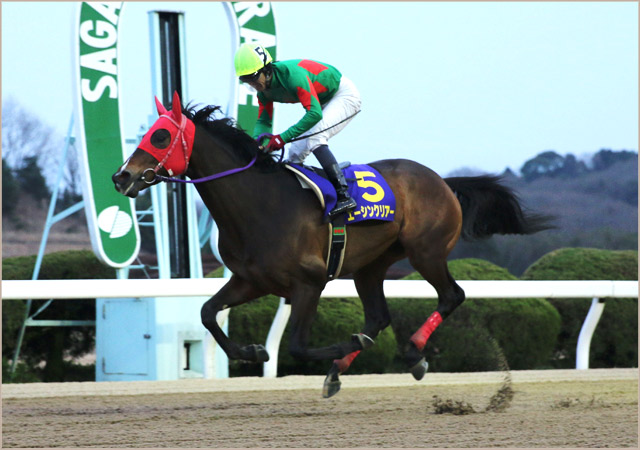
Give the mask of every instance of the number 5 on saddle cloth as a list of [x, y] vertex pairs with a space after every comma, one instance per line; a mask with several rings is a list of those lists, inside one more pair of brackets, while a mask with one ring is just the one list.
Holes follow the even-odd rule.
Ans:
[[[347, 230], [346, 225], [369, 220], [394, 221], [396, 202], [395, 196], [388, 184], [376, 169], [368, 165], [349, 165], [342, 169], [347, 181], [350, 196], [356, 200], [357, 205], [355, 209], [334, 218], [330, 224], [330, 237], [329, 254], [327, 258], [327, 271], [329, 280], [336, 278], [340, 272], [345, 253]], [[324, 218], [328, 219], [328, 214], [336, 204], [337, 198], [335, 189], [329, 181], [321, 175], [325, 174], [318, 169], [286, 162], [285, 167], [295, 174], [303, 187], [310, 189], [315, 193], [324, 211]]]

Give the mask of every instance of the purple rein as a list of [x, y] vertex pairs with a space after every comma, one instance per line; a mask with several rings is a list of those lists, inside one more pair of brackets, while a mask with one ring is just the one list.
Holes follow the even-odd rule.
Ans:
[[[225, 177], [248, 169], [253, 166], [257, 159], [257, 154], [249, 163], [249, 164], [243, 167], [229, 170], [216, 174], [201, 178], [190, 180], [186, 180], [177, 178], [167, 177], [160, 175], [156, 174], [155, 176], [161, 181], [168, 182], [189, 183], [193, 183], [191, 184], [206, 182]], [[282, 162], [284, 151], [282, 148], [279, 158], [278, 163]], [[264, 136], [262, 135], [257, 139], [260, 139]], [[262, 147], [259, 148], [262, 150]]]
[[156, 177], [162, 181], [168, 182], [191, 183], [198, 183], [211, 181], [217, 179], [231, 175], [245, 170], [250, 168], [256, 162], [257, 154], [246, 166], [239, 168], [233, 169], [201, 178], [191, 180], [187, 180], [176, 178], [167, 177], [156, 174]]

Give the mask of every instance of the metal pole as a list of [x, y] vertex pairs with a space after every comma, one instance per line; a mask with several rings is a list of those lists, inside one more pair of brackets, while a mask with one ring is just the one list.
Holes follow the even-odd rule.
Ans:
[[[50, 229], [54, 222], [53, 218], [58, 196], [59, 189], [67, 159], [69, 146], [70, 147], [74, 118], [73, 114], [71, 114], [63, 156], [60, 163], [56, 181], [54, 185], [50, 203], [42, 237], [31, 280], [37, 280], [38, 278]], [[13, 379], [19, 356], [21, 347], [30, 313], [32, 300], [28, 298], [26, 306], [23, 323], [20, 329], [16, 345], [10, 370], [10, 381], [14, 380]]]

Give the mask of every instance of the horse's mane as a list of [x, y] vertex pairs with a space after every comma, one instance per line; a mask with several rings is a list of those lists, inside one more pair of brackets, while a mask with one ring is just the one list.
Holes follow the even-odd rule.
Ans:
[[248, 162], [257, 155], [255, 166], [260, 168], [274, 170], [281, 165], [274, 159], [274, 155], [259, 150], [259, 146], [255, 140], [241, 128], [237, 125], [236, 121], [229, 117], [215, 118], [215, 114], [221, 112], [221, 108], [218, 106], [209, 105], [196, 111], [196, 107], [189, 104], [182, 109], [186, 117], [191, 120], [197, 126], [199, 125], [208, 132], [219, 139], [229, 143], [237, 153], [241, 155]]

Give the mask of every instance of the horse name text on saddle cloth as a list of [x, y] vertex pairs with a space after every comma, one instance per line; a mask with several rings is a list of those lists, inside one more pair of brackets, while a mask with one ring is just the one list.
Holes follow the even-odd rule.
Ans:
[[[369, 165], [351, 165], [342, 170], [349, 185], [349, 194], [355, 199], [357, 204], [356, 208], [347, 213], [346, 224], [355, 223], [368, 220], [394, 221], [396, 202], [394, 193], [379, 172]], [[324, 210], [325, 217], [332, 210], [337, 201], [335, 189], [329, 181], [306, 167], [296, 164], [289, 163], [285, 166], [297, 175], [301, 182], [316, 193]], [[310, 185], [311, 181], [315, 186]]]

